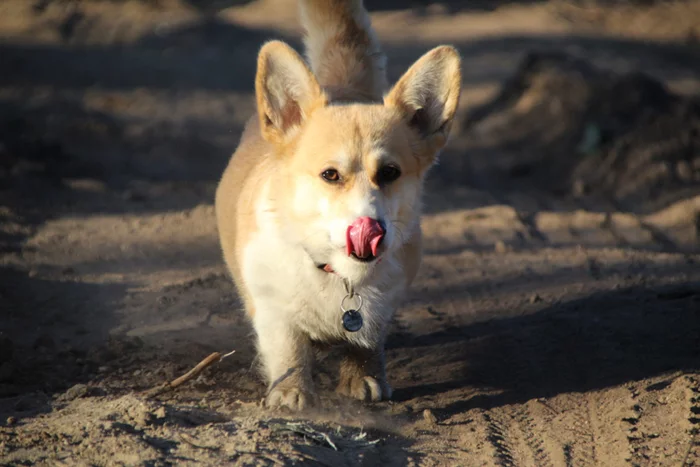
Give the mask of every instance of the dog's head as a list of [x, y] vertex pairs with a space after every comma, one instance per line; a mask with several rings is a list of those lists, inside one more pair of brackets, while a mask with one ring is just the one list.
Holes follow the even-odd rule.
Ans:
[[433, 49], [415, 63], [384, 98], [384, 103], [360, 104], [331, 103], [312, 73], [298, 54], [283, 42], [274, 41], [266, 44], [259, 54], [256, 82], [256, 97], [262, 136], [275, 147], [277, 177], [273, 177], [272, 195], [280, 209], [278, 213], [284, 233], [294, 243], [302, 246], [318, 266], [328, 265], [340, 275], [358, 283], [362, 282], [376, 262], [409, 241], [419, 222], [421, 190], [424, 176], [446, 143], [459, 98], [461, 82], [460, 59], [455, 49], [445, 46]]

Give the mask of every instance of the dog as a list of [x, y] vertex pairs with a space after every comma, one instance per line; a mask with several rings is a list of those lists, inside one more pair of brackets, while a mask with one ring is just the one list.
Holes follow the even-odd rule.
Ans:
[[419, 58], [390, 89], [386, 80], [386, 61], [362, 0], [299, 0], [306, 60], [283, 41], [265, 42], [258, 54], [255, 84], [257, 115], [250, 119], [217, 188], [215, 204], [218, 229], [223, 256], [256, 333], [258, 353], [268, 385], [265, 406], [302, 411], [318, 402], [312, 379], [315, 349], [342, 344], [343, 353], [336, 392], [364, 401], [388, 400], [393, 392], [386, 376], [384, 347], [389, 325], [421, 262], [421, 199], [425, 176], [447, 142], [461, 91], [461, 58], [451, 46], [438, 46]]

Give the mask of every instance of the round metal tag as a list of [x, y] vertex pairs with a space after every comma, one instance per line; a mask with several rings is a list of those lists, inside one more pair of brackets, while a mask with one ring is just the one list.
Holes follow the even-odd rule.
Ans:
[[361, 314], [357, 310], [351, 309], [344, 312], [342, 317], [342, 321], [344, 329], [349, 332], [357, 332], [362, 328], [363, 324], [363, 319]]

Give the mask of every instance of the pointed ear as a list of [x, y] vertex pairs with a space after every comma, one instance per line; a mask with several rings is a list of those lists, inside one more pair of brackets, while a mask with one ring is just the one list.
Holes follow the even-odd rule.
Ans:
[[401, 112], [409, 126], [413, 128], [427, 144], [427, 149], [434, 154], [446, 144], [453, 119], [459, 100], [461, 85], [461, 59], [455, 48], [447, 46], [440, 46], [423, 55], [401, 78], [385, 98], [385, 105], [395, 107]]
[[298, 129], [315, 108], [325, 105], [327, 100], [314, 76], [299, 54], [286, 44], [280, 41], [270, 41], [263, 46], [258, 56], [257, 71], [255, 84], [257, 107], [261, 131], [264, 138], [273, 143], [283, 143]]

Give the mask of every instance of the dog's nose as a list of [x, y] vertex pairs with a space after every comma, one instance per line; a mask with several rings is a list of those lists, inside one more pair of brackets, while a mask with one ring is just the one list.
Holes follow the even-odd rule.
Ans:
[[346, 248], [348, 256], [354, 254], [357, 258], [364, 259], [373, 256], [377, 256], [377, 251], [382, 240], [385, 234], [385, 229], [379, 221], [365, 216], [357, 219], [348, 227], [346, 235]]

